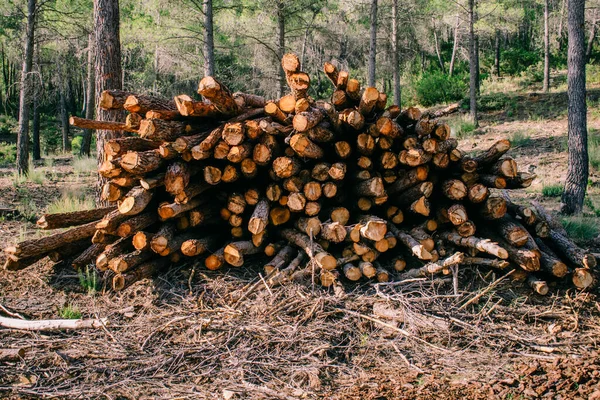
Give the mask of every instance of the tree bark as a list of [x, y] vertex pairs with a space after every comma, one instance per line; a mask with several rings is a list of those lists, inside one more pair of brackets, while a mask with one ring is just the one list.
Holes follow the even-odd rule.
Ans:
[[377, 23], [377, 12], [378, 0], [371, 0], [370, 21], [370, 38], [369, 55], [368, 78], [368, 86], [374, 87], [376, 82], [376, 57]]
[[585, 42], [583, 26], [585, 22], [585, 0], [568, 0], [568, 104], [568, 167], [562, 200], [562, 212], [566, 214], [576, 214], [582, 211], [586, 190], [589, 171], [587, 145], [587, 123], [585, 53], [584, 54]]
[[459, 29], [460, 25], [460, 16], [457, 12], [456, 23], [454, 30], [454, 34], [453, 45], [452, 54], [449, 67], [449, 73], [448, 71], [449, 76], [452, 76], [453, 74], [454, 67], [456, 58], [456, 54], [458, 49], [460, 36], [459, 33], [460, 33]]
[[550, 70], [550, 55], [549, 32], [549, 0], [545, 0], [544, 3], [544, 69], [543, 88], [543, 92], [549, 92]]
[[[85, 116], [86, 119], [94, 119], [95, 105], [94, 62], [94, 35], [91, 31], [88, 37], [88, 54], [86, 76], [86, 93]], [[92, 129], [85, 129], [80, 153], [81, 156], [90, 156], [91, 150], [91, 141]]]
[[64, 73], [64, 67], [62, 64], [63, 60], [60, 55], [57, 60], [57, 64], [58, 76], [60, 82], [58, 86], [59, 96], [59, 107], [61, 124], [62, 140], [62, 151], [66, 153], [71, 150], [69, 138], [70, 129], [69, 128], [69, 116], [66, 91], [65, 82], [66, 77]]
[[40, 127], [41, 123], [40, 118], [40, 97], [42, 96], [43, 84], [41, 77], [41, 69], [39, 59], [39, 43], [37, 50], [36, 48], [35, 61], [34, 63], [37, 75], [37, 81], [32, 84], [34, 84], [33, 95], [33, 111], [32, 134], [32, 152], [33, 160], [41, 160], [40, 133]]
[[478, 126], [477, 103], [477, 85], [478, 87], [477, 78], [477, 63], [474, 25], [475, 23], [475, 14], [474, 10], [475, 4], [475, 0], [469, 0], [468, 4], [469, 26], [469, 56], [470, 78], [470, 116], [476, 128]]
[[[106, 89], [122, 89], [123, 84], [122, 77], [121, 56], [119, 30], [119, 7], [118, 0], [94, 0], [94, 48], [96, 52], [95, 67], [95, 92], [98, 97]], [[105, 159], [104, 148], [104, 141], [122, 136], [122, 132], [116, 131], [97, 130], [97, 161], [100, 166]], [[122, 112], [118, 110], [107, 110], [98, 108], [97, 119], [101, 121], [122, 121]], [[100, 190], [106, 180], [99, 176], [96, 200], [100, 204], [104, 203], [99, 199]]]
[[500, 37], [501, 33], [500, 30], [496, 30], [495, 39], [495, 51], [494, 68], [496, 77], [500, 77], [500, 55], [501, 57], [500, 50]]
[[[401, 97], [400, 74], [400, 69], [398, 42], [398, 0], [393, 0], [392, 5], [392, 60], [393, 68], [393, 96], [394, 104], [401, 106]], [[453, 53], [454, 56], [454, 50]]]
[[20, 93], [19, 102], [19, 121], [17, 145], [17, 174], [22, 175], [28, 173], [29, 161], [28, 145], [29, 139], [29, 123], [31, 88], [31, 73], [33, 61], [35, 27], [36, 13], [36, 0], [28, 0], [27, 28], [26, 29], [25, 44], [22, 68]]
[[445, 66], [441, 55], [438, 36], [437, 34], [437, 30], [435, 24], [435, 18], [432, 17], [434, 39], [434, 41], [436, 53], [440, 66], [442, 73], [446, 74]]
[[[277, 22], [278, 26], [277, 33], [277, 52], [280, 61], [282, 59], [285, 53], [285, 12], [284, 14], [285, 2], [282, 0], [277, 0], [276, 10]], [[277, 98], [282, 97], [285, 90], [286, 78], [286, 74], [282, 67], [278, 68], [279, 76], [279, 84], [277, 90]]]

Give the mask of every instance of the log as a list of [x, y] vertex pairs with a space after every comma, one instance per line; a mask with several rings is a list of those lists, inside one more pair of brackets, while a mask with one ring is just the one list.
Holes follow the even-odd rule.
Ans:
[[467, 265], [484, 266], [502, 270], [507, 268], [510, 264], [508, 261], [499, 259], [494, 259], [478, 257], [464, 257], [462, 264]]
[[366, 116], [370, 114], [374, 110], [378, 100], [379, 100], [379, 92], [376, 88], [372, 87], [366, 87], [360, 99], [360, 104], [359, 102], [358, 110], [362, 115]]
[[157, 141], [169, 142], [173, 142], [179, 137], [191, 132], [194, 128], [185, 122], [177, 121], [169, 121], [157, 119], [151, 120], [145, 119], [141, 121], [138, 133], [141, 137]]
[[68, 230], [44, 237], [36, 239], [25, 240], [15, 245], [5, 248], [5, 253], [23, 259], [44, 254], [57, 249], [67, 244], [76, 242], [83, 239], [92, 237], [96, 230], [97, 220], [89, 223], [72, 228]]
[[123, 131], [130, 132], [137, 132], [137, 130], [128, 127], [126, 123], [119, 122], [103, 121], [98, 121], [81, 118], [72, 115], [69, 119], [69, 124], [76, 127], [83, 129], [100, 130]]
[[411, 251], [413, 255], [422, 260], [431, 260], [433, 256], [430, 252], [425, 249], [420, 243], [407, 233], [401, 231], [396, 227], [392, 224], [388, 223], [388, 230], [401, 242]]
[[572, 240], [558, 232], [551, 230], [547, 242], [557, 253], [561, 255], [569, 262], [577, 266], [592, 269], [597, 265], [596, 259], [592, 254], [587, 252], [575, 244]]
[[244, 256], [247, 255], [256, 254], [263, 250], [261, 248], [255, 247], [251, 241], [239, 241], [228, 244], [224, 249], [224, 258], [226, 262], [230, 265], [236, 267], [241, 267], [244, 263]]
[[79, 256], [74, 259], [71, 264], [75, 270], [82, 270], [88, 267], [93, 264], [96, 259], [106, 248], [107, 244], [101, 243], [95, 243], [90, 246], [85, 250], [79, 254]]
[[270, 211], [269, 203], [267, 199], [261, 199], [256, 205], [248, 223], [248, 231], [253, 234], [258, 234], [265, 230], [268, 224], [269, 211]]
[[320, 245], [313, 243], [309, 237], [293, 229], [284, 229], [279, 233], [284, 239], [298, 247], [306, 253], [310, 259], [316, 262], [317, 266], [325, 270], [333, 270], [337, 266], [335, 257], [326, 252]]
[[143, 175], [156, 170], [161, 167], [163, 160], [160, 154], [157, 150], [147, 150], [149, 151], [137, 152], [129, 152], [122, 156], [120, 164], [121, 167], [128, 172], [135, 175]]
[[193, 100], [190, 96], [186, 95], [179, 95], [174, 97], [174, 102], [179, 114], [183, 116], [190, 117], [194, 117], [215, 118], [221, 115], [214, 104], [206, 103]]
[[136, 215], [142, 212], [150, 202], [153, 197], [153, 192], [146, 190], [140, 186], [136, 186], [129, 191], [126, 195], [125, 199], [120, 203], [118, 209], [121, 214], [126, 215]]
[[527, 284], [537, 293], [541, 295], [545, 295], [549, 292], [549, 288], [546, 282], [531, 274], [529, 274], [527, 278]]
[[210, 101], [221, 114], [232, 116], [240, 113], [241, 111], [228, 88], [214, 78], [206, 75], [200, 82], [198, 88], [198, 93]]
[[150, 190], [154, 188], [159, 187], [164, 185], [164, 180], [165, 174], [163, 173], [158, 173], [153, 175], [152, 175], [141, 178], [139, 182], [142, 187], [147, 190]]
[[594, 277], [591, 272], [588, 268], [576, 268], [573, 272], [572, 277], [572, 281], [575, 286], [580, 290], [585, 290], [590, 288], [594, 286], [595, 281]]
[[235, 101], [240, 109], [251, 108], [264, 108], [266, 101], [264, 97], [258, 95], [239, 92], [237, 92], [232, 95]]
[[39, 320], [33, 321], [14, 318], [9, 318], [0, 316], [0, 326], [9, 329], [32, 331], [70, 330], [85, 329], [90, 329], [101, 328], [108, 324], [108, 319], [104, 318], [100, 319], [66, 319], [44, 320]]
[[139, 214], [121, 223], [116, 230], [117, 235], [121, 237], [129, 237], [133, 235], [138, 231], [145, 229], [149, 227], [153, 224], [158, 221], [158, 217], [155, 211], [149, 211], [142, 214]]
[[291, 246], [290, 245], [286, 245], [278, 251], [274, 258], [268, 263], [264, 266], [264, 270], [266, 274], [273, 274], [274, 270], [281, 270], [289, 264], [293, 257], [297, 255], [298, 251]]
[[328, 222], [322, 224], [321, 227], [320, 235], [323, 239], [333, 243], [340, 243], [344, 241], [346, 237], [346, 230], [343, 225], [338, 222]]
[[343, 265], [342, 269], [345, 277], [351, 281], [359, 281], [362, 276], [363, 275], [360, 268], [351, 263], [347, 263]]
[[152, 237], [155, 234], [143, 231], [139, 231], [133, 236], [132, 241], [133, 245], [136, 250], [146, 250], [150, 249], [150, 244]]
[[173, 195], [177, 195], [183, 192], [190, 183], [191, 178], [201, 171], [200, 165], [176, 161], [172, 163], [168, 166], [165, 174], [164, 183], [166, 191]]
[[115, 258], [130, 251], [132, 247], [132, 241], [127, 238], [121, 238], [113, 243], [105, 247], [104, 251], [98, 255], [95, 261], [96, 267], [101, 271], [105, 271], [108, 269], [110, 261]]
[[478, 250], [487, 253], [504, 260], [509, 257], [509, 252], [498, 244], [493, 242], [489, 239], [480, 238], [475, 236], [463, 238], [458, 233], [449, 231], [451, 232], [442, 232], [439, 234], [444, 240], [457, 246]]
[[510, 142], [504, 139], [496, 142], [484, 152], [474, 157], [464, 157], [461, 162], [461, 168], [466, 172], [474, 172], [477, 170], [493, 164], [501, 158], [510, 148]]
[[126, 91], [113, 89], [114, 90], [105, 90], [100, 94], [99, 103], [99, 107], [106, 110], [116, 110], [123, 109], [124, 104], [127, 98], [131, 93]]
[[504, 198], [496, 196], [491, 196], [486, 199], [482, 204], [481, 202], [480, 214], [484, 219], [489, 220], [496, 220], [503, 217], [506, 214], [507, 208], [506, 200]]
[[154, 257], [154, 253], [152, 251], [144, 250], [136, 250], [126, 254], [124, 254], [112, 259], [109, 263], [109, 268], [116, 273], [121, 273], [132, 270], [137, 266], [149, 260]]
[[569, 271], [567, 265], [559, 259], [557, 255], [553, 251], [541, 238], [535, 238], [534, 240], [540, 251], [540, 260], [541, 270], [560, 278], [566, 276]]
[[177, 234], [176, 227], [174, 223], [164, 223], [160, 228], [152, 237], [150, 243], [150, 247], [155, 253], [160, 254], [168, 250], [169, 248], [169, 243], [172, 243], [174, 239]]
[[445, 181], [442, 185], [442, 190], [445, 196], [452, 200], [458, 201], [463, 199], [467, 196], [468, 192], [466, 185], [462, 181], [455, 179]]
[[147, 262], [140, 265], [132, 271], [122, 274], [118, 274], [113, 277], [112, 284], [113, 290], [120, 291], [130, 286], [134, 283], [140, 280], [152, 277], [170, 264], [170, 259], [161, 257]]
[[105, 154], [108, 156], [118, 157], [128, 152], [140, 152], [158, 149], [161, 143], [159, 142], [131, 136], [133, 137], [127, 137], [111, 139], [105, 142], [104, 147]]
[[217, 246], [220, 241], [220, 237], [217, 235], [212, 235], [199, 238], [195, 238], [189, 239], [185, 241], [181, 244], [181, 252], [185, 255], [191, 257], [201, 255], [209, 251], [213, 248]]
[[212, 270], [217, 270], [221, 268], [225, 263], [224, 254], [224, 248], [220, 248], [220, 249], [216, 251], [205, 259], [205, 265], [207, 269]]
[[526, 229], [520, 224], [515, 220], [508, 215], [505, 216], [495, 221], [494, 228], [496, 228], [499, 234], [513, 246], [517, 247], [521, 247], [526, 244], [530, 237]]
[[410, 279], [429, 277], [432, 275], [440, 273], [444, 270], [448, 268], [462, 263], [464, 259], [464, 254], [460, 252], [457, 252], [452, 255], [448, 257], [443, 260], [436, 262], [431, 262], [419, 268], [415, 268], [405, 272], [401, 274], [398, 278], [400, 281]]
[[290, 145], [295, 152], [297, 154], [302, 157], [312, 159], [321, 159], [324, 154], [322, 149], [317, 145], [310, 140], [307, 135], [303, 134], [296, 134], [291, 137], [290, 141]]
[[77, 226], [98, 220], [108, 213], [116, 209], [115, 205], [91, 210], [86, 210], [63, 213], [49, 214], [44, 214], [35, 224], [41, 229], [55, 229], [73, 226]]

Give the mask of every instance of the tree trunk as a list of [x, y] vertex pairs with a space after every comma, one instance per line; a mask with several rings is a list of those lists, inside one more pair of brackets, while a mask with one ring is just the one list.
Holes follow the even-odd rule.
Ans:
[[568, 107], [568, 167], [564, 190], [562, 197], [562, 212], [566, 214], [576, 214], [582, 211], [586, 191], [589, 169], [588, 163], [587, 142], [586, 90], [585, 85], [586, 80], [585, 61], [585, 40], [583, 27], [585, 22], [585, 0], [568, 0], [568, 96], [569, 100]]
[[59, 56], [57, 63], [58, 77], [60, 82], [58, 86], [59, 96], [59, 107], [61, 124], [62, 140], [62, 151], [66, 153], [71, 150], [69, 138], [70, 129], [69, 128], [69, 116], [66, 91], [65, 82], [64, 66], [62, 64], [63, 59]]
[[453, 74], [454, 67], [455, 63], [457, 50], [459, 45], [459, 40], [460, 36], [459, 35], [460, 17], [458, 13], [456, 19], [456, 24], [454, 30], [453, 48], [449, 68], [449, 73], [448, 71], [449, 76], [452, 76]]
[[543, 88], [543, 92], [549, 92], [550, 70], [550, 56], [549, 33], [549, 0], [545, 0], [544, 3], [544, 69]]
[[377, 28], [377, 0], [371, 0], [370, 25], [370, 40], [369, 55], [368, 78], [368, 86], [374, 87], [376, 79], [376, 50]]
[[17, 171], [19, 175], [28, 173], [29, 156], [28, 152], [29, 132], [30, 97], [31, 95], [31, 73], [33, 61], [34, 42], [36, 11], [36, 0], [28, 0], [28, 11], [24, 53], [21, 78], [21, 83], [19, 103], [19, 125], [17, 145]]
[[589, 62], [592, 53], [594, 40], [595, 40], [596, 29], [597, 19], [598, 10], [597, 7], [594, 11], [593, 17], [591, 23], [590, 33], [589, 35], [586, 53], [586, 61]]
[[435, 24], [435, 20], [436, 19], [432, 18], [433, 27], [434, 41], [436, 53], [440, 66], [442, 73], [446, 74], [445, 67], [440, 51], [439, 42], [436, 28]]
[[32, 135], [32, 152], [33, 160], [41, 160], [40, 135], [40, 98], [42, 94], [43, 86], [43, 82], [41, 78], [41, 70], [39, 60], [39, 44], [37, 50], [36, 48], [35, 62], [37, 73], [37, 79], [34, 83], [33, 97], [33, 112]]
[[470, 77], [470, 116], [475, 126], [478, 127], [477, 104], [477, 69], [475, 52], [476, 52], [475, 38], [474, 25], [475, 21], [474, 6], [475, 0], [469, 0], [468, 4], [469, 26], [469, 55]]
[[562, 52], [563, 47], [564, 43], [563, 36], [563, 30], [564, 14], [565, 6], [567, 2], [567, 0], [561, 0], [561, 7], [559, 19], [559, 24], [557, 36], [558, 44], [558, 49], [559, 53]]
[[495, 53], [494, 68], [496, 77], [500, 77], [500, 37], [501, 33], [500, 30], [496, 30], [495, 41]]
[[[480, 67], [479, 46], [479, 37], [477, 33], [475, 35], [475, 46], [474, 50], [475, 52], [474, 54], [476, 69], [475, 68], [476, 74], [476, 91], [478, 97], [480, 94], [481, 79], [480, 75]], [[475, 22], [477, 22], [478, 18], [477, 14], [475, 14]]]
[[400, 70], [398, 48], [398, 0], [393, 0], [392, 7], [392, 53], [393, 75], [393, 94], [394, 104], [401, 106], [401, 97], [400, 74]]
[[[277, 37], [278, 42], [277, 49], [279, 60], [281, 60], [285, 53], [285, 17], [284, 10], [285, 4], [282, 0], [277, 1], [277, 20], [278, 24]], [[280, 67], [278, 68], [279, 76], [279, 84], [277, 90], [277, 97], [279, 98], [283, 96], [285, 90], [286, 80], [286, 75], [284, 69]]]
[[[95, 103], [95, 95], [94, 72], [94, 36], [92, 32], [88, 35], [88, 53], [86, 77], [86, 93], [85, 116], [86, 119], [94, 119]], [[83, 156], [90, 156], [91, 148], [91, 140], [92, 130], [86, 129], [84, 132], [80, 155]]]
[[[118, 0], [94, 0], [94, 32], [96, 57], [95, 66], [96, 96], [100, 95], [105, 89], [122, 89], [122, 74], [119, 32], [119, 7]], [[106, 130], [97, 130], [97, 159], [98, 165], [102, 164], [105, 158], [104, 151], [104, 141], [122, 136], [122, 132]], [[106, 110], [98, 108], [97, 119], [101, 121], [122, 121], [122, 112], [118, 110]], [[105, 182], [103, 178], [99, 177], [96, 199], [98, 203], [102, 203], [99, 197], [101, 189]]]
[[204, 26], [204, 72], [205, 76], [214, 76], [215, 72], [214, 45], [213, 18], [213, 7], [212, 0], [203, 0]]

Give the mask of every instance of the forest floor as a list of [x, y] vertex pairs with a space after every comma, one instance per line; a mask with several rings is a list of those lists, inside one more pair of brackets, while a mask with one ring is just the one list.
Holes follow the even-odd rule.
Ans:
[[[58, 318], [66, 314], [108, 318], [109, 324], [102, 330], [40, 333], [0, 330], [0, 348], [23, 348], [26, 356], [17, 361], [0, 361], [0, 398], [86, 398], [327, 399], [497, 398], [600, 399], [600, 291], [579, 292], [561, 284], [551, 284], [551, 293], [543, 297], [490, 271], [461, 268], [457, 295], [451, 286], [434, 281], [422, 281], [400, 286], [363, 284], [346, 285], [346, 295], [340, 298], [320, 287], [313, 288], [294, 284], [268, 289], [263, 287], [236, 303], [230, 294], [246, 292], [248, 283], [255, 282], [261, 264], [229, 271], [227, 275], [187, 265], [117, 293], [102, 290], [92, 294], [81, 285], [77, 273], [64, 266], [41, 262], [18, 273], [0, 271], [0, 305], [31, 319]], [[559, 205], [557, 193], [566, 173], [566, 93], [526, 94], [518, 92], [483, 96], [481, 128], [460, 141], [466, 151], [484, 148], [502, 136], [513, 139], [516, 146], [511, 152], [523, 169], [534, 169], [540, 178], [515, 199], [537, 199], [555, 211]], [[57, 199], [92, 192], [93, 173], [74, 170], [72, 159], [60, 158], [37, 169], [44, 175], [35, 182], [15, 182], [10, 169], [0, 170], [0, 207], [17, 207], [24, 217], [0, 221], [0, 242], [7, 244], [39, 233], [31, 221]], [[585, 221], [578, 220], [583, 245], [599, 249], [596, 207], [600, 208], [600, 173], [592, 169]], [[600, 88], [593, 88], [589, 94], [589, 127], [592, 135], [600, 136]], [[463, 118], [454, 116], [448, 122], [459, 127]]]

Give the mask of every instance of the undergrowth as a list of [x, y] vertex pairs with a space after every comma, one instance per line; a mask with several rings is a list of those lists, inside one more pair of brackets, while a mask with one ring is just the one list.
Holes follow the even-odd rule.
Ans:
[[576, 216], [572, 217], [565, 217], [560, 221], [570, 237], [576, 240], [590, 240], [596, 238], [600, 233], [600, 227], [598, 223], [598, 218], [589, 216]]
[[72, 304], [66, 304], [59, 310], [59, 314], [61, 318], [68, 319], [80, 319], [82, 315], [78, 307]]
[[55, 200], [48, 205], [48, 213], [62, 213], [92, 209], [95, 207], [94, 199], [89, 196], [86, 196], [86, 192], [76, 191], [73, 189], [68, 189], [62, 192], [61, 197]]

